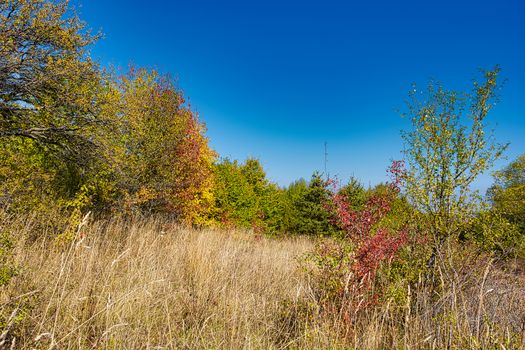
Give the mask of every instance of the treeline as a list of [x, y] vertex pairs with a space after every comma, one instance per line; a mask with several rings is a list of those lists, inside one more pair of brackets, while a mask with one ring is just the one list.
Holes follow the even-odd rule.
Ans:
[[98, 213], [132, 211], [173, 213], [182, 223], [202, 223], [213, 204], [213, 165], [216, 157], [204, 134], [204, 125], [186, 103], [182, 93], [170, 78], [152, 70], [133, 68], [121, 75], [105, 71], [89, 58], [88, 49], [96, 40], [67, 6], [67, 2], [35, 1], [3, 1], [0, 9], [1, 17], [0, 40], [1, 44], [0, 91], [1, 180], [2, 205], [13, 210], [44, 211], [58, 209], [77, 211], [91, 210]]
[[12, 212], [29, 212], [47, 214], [58, 211], [74, 223], [79, 220], [81, 214], [90, 211], [100, 216], [122, 214], [161, 214], [170, 216], [182, 224], [202, 226], [210, 225], [243, 227], [269, 233], [290, 232], [309, 234], [332, 233], [335, 229], [323, 207], [329, 195], [329, 190], [319, 174], [314, 174], [310, 182], [301, 180], [284, 189], [269, 181], [259, 161], [250, 158], [243, 163], [221, 158], [209, 146], [204, 124], [186, 102], [183, 93], [169, 76], [150, 69], [133, 67], [123, 74], [103, 69], [89, 57], [89, 48], [97, 40], [69, 8], [66, 1], [3, 1], [0, 6], [0, 80], [0, 205]]
[[[308, 296], [279, 302], [265, 337], [281, 328], [287, 343], [276, 343], [279, 348], [297, 345], [294, 340], [320, 333], [330, 346], [334, 337], [347, 349], [366, 330], [382, 330], [372, 339], [387, 339], [375, 348], [422, 346], [457, 348], [523, 348], [523, 311], [501, 286], [523, 274], [517, 267], [525, 261], [525, 154], [494, 174], [495, 182], [485, 196], [472, 190], [473, 182], [503, 156], [507, 145], [498, 144], [487, 130], [487, 118], [495, 104], [500, 85], [500, 67], [480, 72], [469, 92], [452, 91], [433, 81], [423, 90], [413, 87], [405, 110], [404, 161], [393, 161], [387, 171], [389, 181], [367, 189], [355, 178], [342, 182], [317, 172], [284, 188], [270, 181], [258, 159], [236, 160], [222, 158], [209, 146], [205, 126], [171, 77], [152, 69], [133, 67], [124, 73], [103, 68], [89, 57], [89, 48], [97, 41], [64, 0], [0, 0], [0, 293], [0, 347], [21, 340], [38, 348], [42, 337], [49, 336], [52, 348], [62, 313], [71, 325], [57, 338], [59, 342], [79, 332], [77, 346], [100, 347], [100, 338], [113, 345], [109, 335], [114, 327], [128, 326], [119, 315], [117, 326], [109, 326], [107, 313], [117, 292], [106, 295], [106, 284], [101, 289], [100, 276], [122, 277], [117, 268], [122, 257], [137, 266], [144, 276], [155, 278], [143, 288], [166, 282], [161, 298], [187, 293], [188, 302], [173, 303], [192, 306], [174, 320], [155, 294], [146, 293], [153, 301], [145, 310], [160, 305], [182, 340], [187, 338], [186, 315], [203, 317], [191, 323], [199, 340], [209, 319], [229, 313], [194, 311], [197, 304], [218, 306], [210, 299], [222, 286], [200, 290], [197, 258], [204, 248], [181, 252], [177, 265], [166, 264], [163, 258], [173, 258], [173, 252], [155, 253], [165, 242], [156, 239], [160, 232], [170, 232], [169, 249], [188, 239], [175, 238], [186, 227], [244, 228], [256, 235], [243, 234], [266, 256], [244, 261], [259, 263], [268, 256], [259, 234], [277, 235], [292, 234], [316, 236], [308, 253], [297, 259], [306, 284], [296, 290]], [[68, 276], [74, 265], [83, 279], [86, 270], [76, 262], [90, 255], [91, 286], [73, 282]], [[52, 284], [38, 273], [27, 272], [55, 259], [60, 273]], [[231, 269], [225, 283], [238, 290], [239, 269], [237, 257], [221, 267], [221, 275]], [[225, 262], [236, 255], [227, 248], [249, 256], [253, 253], [245, 244], [231, 245], [216, 247]], [[79, 285], [87, 289], [71, 300], [78, 308], [78, 319], [62, 308], [64, 298]], [[517, 318], [488, 310], [510, 304]], [[227, 328], [225, 334], [243, 334], [244, 325]], [[48, 330], [36, 319], [54, 319], [54, 328]], [[185, 277], [173, 284], [171, 266]], [[158, 333], [159, 340], [170, 333], [163, 321]], [[168, 275], [159, 278], [150, 272], [167, 268]], [[219, 323], [209, 323], [215, 340]], [[496, 268], [497, 279], [487, 280], [490, 270]], [[214, 275], [206, 275], [201, 281], [216, 282]], [[142, 251], [148, 238], [154, 242], [146, 252]], [[254, 294], [249, 292], [249, 305], [256, 305]], [[46, 299], [40, 291], [53, 285]], [[136, 294], [121, 293], [133, 303]], [[223, 304], [226, 310], [238, 310], [229, 302]], [[105, 265], [92, 265], [105, 255]], [[89, 212], [95, 217], [93, 225], [86, 220]], [[157, 324], [146, 311], [144, 320]], [[50, 306], [55, 297], [59, 299], [56, 309]], [[181, 287], [181, 293], [172, 293], [173, 286]], [[203, 273], [214, 269], [200, 266]]]
[[[169, 76], [150, 69], [134, 67], [122, 74], [102, 68], [89, 57], [89, 49], [97, 40], [64, 1], [31, 0], [0, 2], [0, 206], [9, 212], [62, 213], [63, 223], [53, 223], [54, 227], [72, 226], [89, 210], [97, 216], [137, 214], [163, 214], [187, 226], [242, 227], [265, 233], [289, 233], [343, 237], [345, 230], [336, 199], [357, 212], [362, 211], [370, 199], [390, 191], [390, 183], [366, 189], [355, 179], [336, 185], [316, 172], [308, 181], [301, 179], [284, 189], [268, 180], [258, 159], [237, 160], [223, 159], [209, 146], [204, 123], [186, 101], [182, 91]], [[495, 95], [499, 68], [495, 67], [475, 83], [473, 93], [461, 95], [431, 84], [424, 101], [414, 94], [406, 112], [412, 127], [405, 133], [406, 167], [400, 176], [403, 182], [395, 196], [394, 208], [386, 220], [393, 227], [401, 227], [419, 215], [428, 226], [423, 230], [438, 241], [451, 236], [479, 241], [487, 250], [516, 251], [524, 231], [524, 181], [523, 156], [496, 175], [496, 182], [489, 192], [488, 205], [484, 206], [468, 192], [472, 181], [502, 155], [504, 148], [490, 143], [484, 133], [484, 121]], [[470, 108], [469, 123], [462, 125], [462, 111]], [[459, 105], [462, 101], [469, 101], [470, 105]]]

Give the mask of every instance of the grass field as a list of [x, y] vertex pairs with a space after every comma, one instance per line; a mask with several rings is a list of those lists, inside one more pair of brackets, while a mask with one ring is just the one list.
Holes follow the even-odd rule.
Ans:
[[525, 347], [525, 285], [523, 276], [514, 270], [505, 271], [486, 258], [470, 260], [471, 265], [451, 269], [442, 276], [444, 291], [439, 295], [432, 295], [423, 284], [410, 292], [410, 299], [404, 307], [387, 302], [360, 314], [350, 332], [339, 316], [323, 313], [316, 297], [316, 286], [301, 266], [303, 256], [313, 248], [315, 242], [307, 238], [268, 238], [241, 231], [197, 230], [184, 229], [160, 219], [88, 222], [79, 229], [75, 240], [63, 243], [50, 239], [29, 239], [38, 228], [34, 218], [16, 218], [2, 222], [2, 230], [15, 230], [18, 238], [12, 254], [19, 273], [9, 285], [1, 288], [3, 332], [0, 336], [3, 348], [26, 349], [277, 349], [389, 349], [393, 348], [408, 349], [508, 349]]

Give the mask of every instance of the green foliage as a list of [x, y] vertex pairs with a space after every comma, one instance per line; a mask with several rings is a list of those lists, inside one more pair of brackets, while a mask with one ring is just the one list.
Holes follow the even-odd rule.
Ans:
[[351, 209], [356, 210], [361, 210], [366, 201], [367, 197], [367, 191], [357, 178], [351, 177], [346, 185], [342, 186], [339, 190], [339, 194], [343, 196], [346, 202]]
[[49, 214], [57, 209], [70, 207], [74, 204], [78, 204], [76, 200], [77, 194], [86, 183], [89, 170], [83, 170], [71, 163], [61, 161], [52, 155], [48, 150], [44, 149], [33, 140], [20, 138], [0, 143], [0, 157], [1, 161], [0, 170], [0, 204], [13, 212], [20, 212], [31, 211]]
[[422, 236], [415, 222], [411, 222], [406, 229], [412, 239], [409, 240], [409, 244], [399, 251], [398, 258], [383, 266], [378, 274], [377, 285], [378, 289], [384, 291], [384, 295], [382, 296], [382, 300], [391, 300], [398, 305], [406, 305], [410, 298], [410, 288], [414, 288], [430, 272], [428, 262], [432, 254], [432, 245], [429, 243], [431, 238]]
[[274, 183], [270, 182], [266, 187], [263, 199], [261, 203], [264, 215], [265, 229], [267, 233], [274, 234], [279, 234], [285, 232], [284, 214], [285, 206], [285, 195], [283, 190], [279, 186]]
[[309, 184], [304, 180], [300, 180], [290, 185], [285, 194], [285, 209], [284, 218], [285, 228], [287, 232], [296, 234], [317, 235], [335, 235], [338, 231], [333, 222], [333, 214], [328, 210], [327, 206], [331, 193], [326, 183], [318, 172], [313, 174]]
[[256, 216], [260, 223], [256, 226], [268, 233], [276, 233], [282, 231], [282, 202], [283, 192], [276, 184], [271, 182], [266, 178], [266, 174], [260, 162], [256, 159], [247, 159], [244, 164], [240, 169], [243, 176], [251, 188], [256, 199], [257, 208]]
[[488, 191], [489, 197], [495, 210], [502, 216], [517, 227], [524, 236], [525, 234], [525, 155], [522, 155], [502, 170], [495, 172], [494, 176], [495, 180], [495, 184]]
[[[398, 231], [410, 224], [416, 221], [414, 210], [404, 195], [400, 193], [392, 193], [392, 188], [386, 184], [382, 183], [370, 189], [366, 190], [363, 194], [364, 201], [374, 196], [387, 197], [392, 198], [390, 205], [390, 211], [377, 223], [377, 228], [386, 228], [394, 231]], [[358, 210], [362, 209], [362, 204], [356, 209]]]
[[105, 113], [112, 96], [111, 85], [105, 75], [88, 56], [87, 48], [96, 40], [96, 36], [91, 36], [82, 23], [70, 9], [67, 1], [27, 0], [0, 2], [0, 149], [0, 204], [12, 212], [29, 211], [55, 218], [54, 212], [74, 207], [81, 211], [87, 206], [98, 205], [101, 200], [82, 200], [82, 209], [79, 200], [86, 188], [97, 189], [102, 173], [102, 165], [107, 163], [103, 142], [111, 124]]
[[506, 147], [491, 143], [491, 137], [486, 135], [486, 119], [493, 106], [498, 86], [498, 76], [500, 69], [497, 67], [490, 71], [484, 71], [481, 82], [475, 81], [472, 93], [461, 93], [445, 90], [440, 84], [430, 83], [425, 94], [420, 93], [415, 87], [411, 93], [406, 116], [411, 122], [412, 129], [402, 135], [405, 141], [405, 156], [408, 167], [405, 178], [406, 195], [418, 211], [427, 215], [428, 226], [434, 237], [440, 240], [457, 234], [463, 222], [473, 216], [477, 209], [470, 186], [477, 176], [490, 167], [501, 155]]
[[512, 257], [518, 255], [525, 257], [525, 242], [523, 233], [518, 226], [508, 221], [505, 216], [501, 214], [498, 210], [491, 210], [480, 213], [465, 230], [465, 238], [473, 240], [484, 250], [495, 252], [501, 257]]
[[67, 1], [31, 0], [0, 2], [0, 161], [0, 204], [12, 211], [31, 211], [45, 213], [63, 211], [69, 226], [88, 209], [103, 212], [116, 209], [142, 210], [169, 213], [185, 224], [207, 224], [213, 202], [213, 184], [212, 169], [215, 153], [209, 148], [204, 126], [186, 104], [181, 91], [175, 87], [171, 79], [156, 72], [143, 69], [133, 70], [119, 80], [103, 72], [89, 57], [87, 49], [98, 38], [91, 35], [69, 7]]
[[236, 161], [232, 161], [225, 159], [215, 165], [215, 186], [214, 190], [215, 198], [215, 217], [217, 221], [226, 226], [235, 225], [248, 228], [256, 225], [257, 214], [258, 210], [257, 203], [257, 199], [253, 188], [249, 183], [242, 171], [243, 166]]
[[308, 190], [308, 182], [302, 178], [297, 180], [288, 186], [284, 192], [283, 197], [283, 221], [284, 229], [289, 233], [294, 233], [294, 228], [299, 227], [302, 220], [301, 213], [299, 209], [299, 204], [303, 199], [305, 195]]
[[472, 239], [483, 249], [497, 253], [501, 257], [512, 257], [517, 255], [525, 258], [525, 155], [522, 155], [503, 169], [494, 173], [495, 183], [488, 191], [488, 197], [493, 206], [489, 209], [481, 212], [470, 224], [466, 226], [464, 236], [468, 239]]
[[352, 273], [351, 266], [354, 258], [353, 253], [355, 247], [351, 242], [341, 239], [325, 238], [318, 242], [313, 252], [306, 255], [302, 261], [302, 265], [306, 272], [311, 276], [313, 284], [313, 290], [316, 299], [323, 308], [325, 313], [338, 313], [343, 307], [345, 301], [344, 294], [348, 292], [348, 280]]
[[214, 217], [215, 221], [224, 226], [236, 226], [254, 229], [258, 231], [273, 232], [280, 232], [282, 228], [282, 190], [268, 180], [264, 171], [259, 161], [255, 159], [247, 159], [242, 165], [237, 161], [231, 161], [226, 158], [215, 164], [215, 183], [214, 192], [215, 202]]
[[351, 179], [350, 183], [341, 190], [334, 192], [330, 198], [336, 220], [342, 231], [341, 237], [326, 239], [320, 242], [306, 260], [306, 270], [314, 282], [313, 291], [325, 317], [341, 319], [345, 332], [354, 331], [358, 317], [362, 312], [386, 298], [390, 299], [403, 300], [406, 284], [412, 282], [408, 273], [413, 269], [408, 268], [411, 262], [403, 260], [410, 256], [411, 243], [405, 223], [401, 225], [395, 233], [390, 226], [394, 226], [387, 216], [391, 214], [395, 217], [398, 213], [392, 213], [393, 204], [398, 198], [398, 182], [388, 185], [380, 185], [367, 192], [356, 180]]
[[6, 286], [9, 282], [16, 274], [16, 269], [12, 263], [11, 257], [13, 246], [13, 241], [12, 237], [7, 233], [9, 232], [0, 231], [0, 287]]
[[21, 1], [0, 1], [0, 103], [0, 142], [7, 142], [19, 138], [29, 139], [64, 160], [84, 165], [95, 153], [96, 146], [93, 137], [93, 128], [103, 123], [98, 112], [103, 103], [104, 89], [104, 78], [96, 65], [88, 58], [87, 47], [97, 39], [85, 30], [83, 23], [68, 8], [68, 1], [51, 1], [37, 0]]

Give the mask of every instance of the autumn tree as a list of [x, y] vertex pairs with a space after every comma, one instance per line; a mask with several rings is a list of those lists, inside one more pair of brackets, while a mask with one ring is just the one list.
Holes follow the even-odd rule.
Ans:
[[6, 142], [15, 138], [32, 140], [38, 146], [51, 150], [60, 157], [82, 162], [87, 159], [86, 154], [94, 149], [93, 125], [103, 123], [99, 117], [99, 102], [104, 94], [105, 84], [97, 66], [89, 57], [87, 49], [98, 37], [90, 34], [79, 19], [68, 7], [68, 1], [30, 0], [2, 0], [0, 4], [0, 142]]
[[98, 37], [91, 35], [65, 1], [33, 0], [0, 1], [0, 202], [14, 208], [21, 207], [33, 210], [39, 209], [46, 210], [56, 205], [60, 207], [80, 204], [78, 194], [91, 176], [99, 172], [98, 166], [105, 162], [101, 145], [110, 124], [104, 117], [103, 109], [107, 109], [107, 101], [114, 96], [111, 83], [89, 56], [88, 48]]
[[471, 185], [478, 175], [487, 170], [501, 155], [506, 147], [495, 143], [487, 130], [487, 118], [494, 104], [499, 86], [498, 79], [500, 70], [497, 66], [492, 70], [483, 72], [482, 79], [474, 82], [472, 93], [466, 93], [447, 90], [440, 84], [431, 82], [424, 94], [414, 87], [410, 95], [406, 116], [411, 124], [411, 129], [403, 133], [407, 167], [405, 175], [405, 183], [406, 195], [418, 212], [426, 216], [429, 228], [438, 245], [446, 239], [458, 233], [458, 229], [463, 222], [474, 215], [476, 208]]
[[186, 103], [182, 93], [168, 76], [144, 69], [131, 69], [130, 73], [120, 79], [120, 90], [122, 95], [118, 111], [120, 127], [116, 135], [119, 139], [117, 155], [118, 171], [122, 175], [120, 185], [125, 190], [126, 202], [130, 208], [140, 208], [144, 210], [162, 212], [175, 214], [180, 221], [187, 224], [201, 224], [206, 221], [207, 213], [213, 201], [212, 194], [212, 164], [216, 154], [209, 148], [204, 125]]

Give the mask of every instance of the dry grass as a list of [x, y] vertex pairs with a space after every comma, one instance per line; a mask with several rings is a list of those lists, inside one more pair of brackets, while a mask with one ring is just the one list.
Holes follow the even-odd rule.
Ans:
[[209, 349], [278, 349], [283, 348], [320, 349], [352, 348], [359, 349], [434, 349], [451, 348], [504, 349], [525, 347], [523, 332], [525, 324], [524, 284], [523, 277], [511, 277], [491, 264], [466, 270], [450, 269], [443, 273], [442, 282], [446, 292], [436, 296], [423, 287], [412, 291], [406, 306], [390, 303], [362, 314], [353, 331], [343, 338], [339, 318], [325, 315], [319, 309], [307, 274], [298, 267], [297, 259], [312, 248], [313, 243], [305, 238], [270, 239], [239, 231], [187, 230], [160, 219], [122, 221], [118, 220], [89, 223], [80, 229], [76, 241], [58, 246], [56, 241], [44, 238], [28, 241], [25, 237], [34, 237], [35, 221], [28, 219], [1, 223], [2, 230], [15, 227], [18, 240], [13, 254], [21, 274], [0, 290], [4, 332], [0, 337], [6, 347], [21, 349]]

